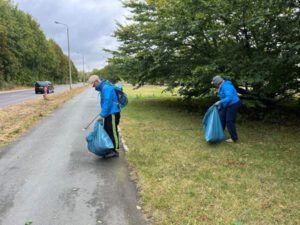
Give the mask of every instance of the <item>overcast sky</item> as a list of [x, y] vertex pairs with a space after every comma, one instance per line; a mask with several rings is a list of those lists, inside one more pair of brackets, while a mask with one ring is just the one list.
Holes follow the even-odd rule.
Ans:
[[54, 23], [55, 20], [69, 25], [70, 39], [71, 58], [75, 64], [78, 70], [82, 70], [82, 55], [84, 55], [85, 65], [85, 70], [91, 70], [95, 68], [100, 68], [104, 66], [106, 60], [109, 55], [102, 50], [104, 48], [115, 49], [118, 44], [115, 38], [111, 37], [111, 36], [116, 28], [116, 21], [123, 23], [125, 22], [125, 16], [129, 14], [127, 10], [123, 8], [121, 2], [118, 0], [14, 0], [14, 3], [18, 5], [18, 8], [32, 15], [34, 18], [40, 25], [46, 36], [55, 40], [67, 56], [67, 40], [66, 29], [64, 26]]

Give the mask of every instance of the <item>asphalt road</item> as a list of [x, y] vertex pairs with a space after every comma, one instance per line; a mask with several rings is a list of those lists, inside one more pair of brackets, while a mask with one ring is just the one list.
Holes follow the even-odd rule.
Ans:
[[[0, 92], [0, 108], [6, 107], [9, 106], [23, 102], [27, 100], [28, 100], [40, 97], [43, 95], [41, 94], [35, 94], [34, 89], [33, 87], [32, 90], [12, 91], [4, 92]], [[54, 86], [54, 92], [61, 92], [69, 89], [69, 85], [56, 85], [58, 86]], [[84, 85], [81, 83], [77, 83], [79, 84], [73, 84], [73, 87], [78, 87]]]
[[102, 159], [87, 151], [85, 136], [92, 128], [87, 131], [81, 130], [98, 112], [98, 95], [93, 89], [89, 89], [73, 99], [44, 119], [17, 141], [0, 150], [0, 225], [21, 225], [32, 222], [32, 225], [140, 225], [146, 224], [141, 211], [137, 209], [137, 193], [135, 185], [129, 178], [128, 169], [123, 150], [120, 149], [120, 158]]

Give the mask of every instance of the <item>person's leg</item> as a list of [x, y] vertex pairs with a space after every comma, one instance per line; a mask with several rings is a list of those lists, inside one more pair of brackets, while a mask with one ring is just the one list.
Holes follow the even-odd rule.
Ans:
[[221, 122], [223, 130], [225, 130], [226, 124], [226, 115], [227, 109], [225, 108], [223, 108], [219, 110], [219, 115]]
[[116, 114], [112, 114], [112, 129], [114, 141], [114, 149], [116, 153], [117, 151], [118, 148], [119, 150], [119, 138], [118, 127], [120, 115]]
[[114, 146], [114, 148], [110, 150], [115, 150], [116, 148], [116, 144], [113, 128], [113, 117], [114, 116], [110, 115], [104, 119], [104, 128], [111, 140]]
[[[115, 127], [116, 135], [118, 140], [118, 144], [119, 142], [119, 135], [118, 126], [120, 122], [120, 113], [116, 113], [115, 116]], [[117, 148], [115, 149], [119, 149], [119, 145], [120, 145], [119, 143], [117, 147], [116, 145]]]
[[239, 102], [227, 107], [226, 120], [226, 125], [229, 133], [230, 133], [232, 141], [237, 141], [238, 139], [238, 137], [235, 124], [237, 115], [238, 109], [240, 106], [240, 102]]
[[115, 113], [116, 117], [116, 125], [118, 126], [120, 122], [120, 116], [121, 118], [120, 113]]

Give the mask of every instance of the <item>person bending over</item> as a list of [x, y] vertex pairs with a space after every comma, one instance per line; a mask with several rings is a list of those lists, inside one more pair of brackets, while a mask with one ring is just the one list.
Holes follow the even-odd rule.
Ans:
[[105, 80], [101, 80], [97, 75], [93, 75], [89, 78], [88, 82], [92, 84], [96, 91], [100, 92], [101, 98], [100, 103], [101, 109], [101, 113], [100, 111], [99, 116], [104, 120], [103, 122], [105, 131], [106, 131], [113, 143], [114, 147], [105, 157], [114, 157], [119, 155], [118, 151], [119, 147], [119, 136], [118, 127], [120, 120], [120, 114], [121, 110], [119, 106], [117, 96], [115, 91], [113, 87], [110, 83], [110, 82]]
[[218, 75], [214, 77], [213, 78], [211, 83], [217, 87], [218, 87], [218, 96], [221, 99], [214, 104], [218, 106], [220, 119], [222, 124], [223, 129], [224, 131], [226, 126], [228, 128], [227, 129], [231, 137], [231, 138], [226, 140], [226, 142], [233, 143], [231, 142], [235, 142], [238, 140], [238, 136], [235, 123], [236, 123], [236, 119], [239, 107], [241, 106], [241, 102], [237, 94], [237, 92], [231, 81], [227, 80], [225, 80], [220, 76]]

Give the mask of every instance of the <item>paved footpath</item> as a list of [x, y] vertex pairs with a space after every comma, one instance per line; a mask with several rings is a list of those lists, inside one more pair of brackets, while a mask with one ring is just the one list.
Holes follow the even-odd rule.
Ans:
[[135, 185], [129, 178], [128, 167], [122, 150], [119, 158], [103, 159], [97, 157], [87, 151], [85, 137], [91, 128], [87, 132], [81, 129], [98, 113], [99, 101], [98, 95], [93, 89], [89, 89], [65, 104], [65, 105], [40, 122], [16, 142], [0, 150], [0, 225], [24, 225], [25, 223], [35, 225], [146, 225], [143, 214], [137, 208], [137, 193]]

